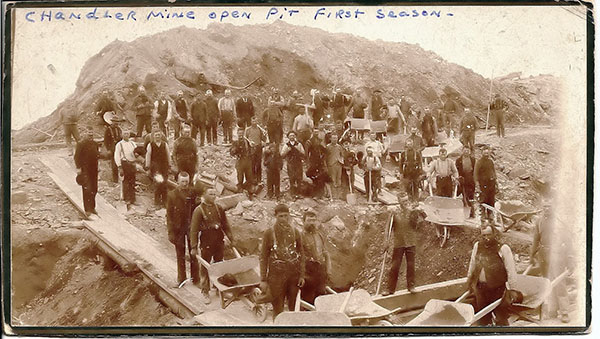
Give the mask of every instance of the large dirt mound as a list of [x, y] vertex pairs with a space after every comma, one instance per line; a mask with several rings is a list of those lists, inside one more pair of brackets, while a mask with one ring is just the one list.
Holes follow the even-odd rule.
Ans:
[[[438, 105], [441, 93], [459, 95], [461, 104], [471, 107], [479, 114], [484, 115], [487, 107], [490, 81], [466, 68], [446, 61], [434, 53], [413, 44], [373, 41], [347, 34], [332, 34], [319, 29], [295, 26], [279, 22], [273, 24], [238, 27], [231, 25], [211, 25], [205, 30], [181, 27], [128, 42], [115, 41], [88, 60], [81, 71], [74, 93], [64, 100], [52, 114], [28, 125], [13, 134], [13, 143], [43, 142], [51, 137], [37, 130], [52, 134], [58, 129], [57, 137], [62, 135], [59, 123], [59, 112], [66, 109], [84, 112], [81, 122], [91, 121], [95, 102], [104, 88], [113, 89], [117, 101], [128, 118], [133, 121], [134, 112], [130, 108], [138, 84], [144, 84], [152, 97], [161, 89], [172, 95], [182, 89], [189, 98], [208, 88], [221, 92], [227, 86], [244, 86], [260, 76], [260, 81], [249, 87], [249, 94], [255, 97], [260, 111], [264, 106], [270, 87], [279, 87], [286, 96], [296, 89], [307, 97], [310, 88], [318, 88], [328, 94], [333, 87], [340, 87], [349, 92], [362, 88], [367, 94], [380, 87], [390, 96], [407, 95], [420, 106]], [[503, 94], [512, 103], [507, 117], [508, 122], [547, 122], [558, 109], [560, 81], [552, 76], [543, 76], [526, 79], [514, 79], [517, 77], [505, 77], [494, 82], [495, 91]]]

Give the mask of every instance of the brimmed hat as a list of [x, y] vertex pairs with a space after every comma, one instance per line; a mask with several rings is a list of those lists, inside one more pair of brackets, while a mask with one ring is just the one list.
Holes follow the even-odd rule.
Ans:
[[114, 122], [120, 122], [124, 121], [124, 119], [117, 117], [117, 116], [114, 111], [109, 111], [105, 113], [104, 113], [103, 117], [104, 121], [108, 124], [112, 124]]
[[282, 212], [289, 213], [289, 209], [287, 205], [283, 204], [278, 204], [275, 208], [275, 212], [276, 216], [277, 214]]

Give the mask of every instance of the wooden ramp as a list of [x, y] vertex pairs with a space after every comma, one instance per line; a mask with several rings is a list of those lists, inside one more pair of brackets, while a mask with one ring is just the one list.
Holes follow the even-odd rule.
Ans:
[[[124, 219], [113, 206], [108, 203], [102, 196], [96, 195], [96, 209], [100, 218], [94, 221], [84, 221], [85, 227], [107, 247], [135, 266], [159, 287], [158, 296], [176, 313], [183, 317], [191, 317], [203, 313], [209, 308], [216, 309], [221, 307], [215, 298], [209, 306], [204, 305], [201, 290], [191, 283], [187, 283], [181, 288], [177, 288], [177, 281], [176, 258], [174, 246], [168, 246], [162, 245]], [[71, 202], [83, 213], [82, 193], [80, 187], [75, 181], [76, 171], [71, 162], [60, 156], [40, 156], [40, 161], [50, 169], [49, 175], [66, 195]]]

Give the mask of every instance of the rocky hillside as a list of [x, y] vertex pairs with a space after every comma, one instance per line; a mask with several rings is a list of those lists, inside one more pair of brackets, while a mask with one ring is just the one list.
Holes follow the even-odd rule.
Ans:
[[[57, 130], [54, 140], [62, 134], [58, 119], [60, 110], [76, 110], [83, 113], [81, 120], [85, 122], [91, 120], [95, 102], [104, 88], [112, 89], [125, 114], [133, 121], [134, 113], [129, 109], [138, 84], [144, 84], [152, 97], [161, 89], [172, 95], [182, 89], [188, 98], [208, 88], [221, 92], [227, 86], [241, 87], [260, 77], [247, 91], [256, 98], [259, 108], [263, 106], [271, 87], [279, 87], [286, 96], [296, 89], [307, 98], [310, 88], [318, 88], [329, 94], [333, 87], [341, 87], [348, 93], [361, 88], [367, 97], [375, 88], [381, 88], [386, 96], [407, 95], [420, 106], [439, 105], [439, 97], [443, 92], [460, 95], [462, 104], [483, 115], [486, 109], [489, 92], [489, 80], [467, 68], [447, 62], [434, 53], [411, 44], [373, 41], [347, 34], [332, 34], [319, 29], [296, 26], [278, 22], [273, 24], [238, 27], [231, 25], [211, 25], [205, 30], [181, 27], [128, 42], [114, 41], [86, 62], [78, 78], [75, 92], [63, 101], [53, 113], [13, 133], [13, 142], [17, 144], [46, 141]], [[503, 94], [511, 104], [507, 122], [545, 123], [558, 110], [559, 80], [549, 75], [526, 79], [504, 78], [494, 83], [495, 90]]]

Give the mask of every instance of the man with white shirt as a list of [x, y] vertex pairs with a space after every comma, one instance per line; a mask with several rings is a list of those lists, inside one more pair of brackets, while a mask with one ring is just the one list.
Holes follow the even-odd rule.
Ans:
[[227, 89], [225, 91], [225, 96], [220, 99], [218, 103], [218, 108], [220, 113], [223, 130], [224, 143], [228, 144], [232, 144], [232, 125], [235, 119], [236, 113], [235, 99], [231, 96], [231, 90]]
[[458, 172], [454, 161], [453, 161], [447, 157], [447, 150], [444, 148], [440, 148], [439, 153], [439, 158], [431, 162], [427, 169], [427, 173], [429, 173], [432, 181], [435, 177], [436, 189], [436, 195], [444, 197], [452, 197], [453, 184], [458, 178]]
[[119, 170], [119, 174], [123, 179], [122, 185], [123, 195], [123, 199], [128, 205], [135, 204], [136, 199], [135, 194], [136, 168], [135, 163], [136, 159], [135, 150], [137, 146], [135, 142], [130, 139], [131, 132], [127, 130], [123, 134], [123, 140], [119, 141], [115, 147], [114, 160]]
[[293, 122], [292, 129], [297, 135], [299, 140], [306, 149], [306, 142], [311, 138], [314, 127], [314, 123], [312, 119], [309, 114], [309, 109], [308, 111], [309, 106], [305, 106], [305, 113], [300, 115], [296, 116]]
[[367, 153], [366, 151], [369, 147], [373, 150], [373, 154], [377, 157], [382, 161], [384, 161], [387, 155], [387, 151], [385, 145], [377, 139], [377, 137], [376, 133], [371, 133], [370, 136], [370, 141], [368, 141], [365, 145], [365, 154]]

